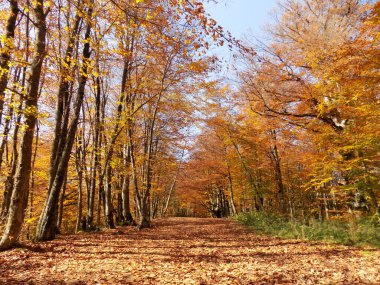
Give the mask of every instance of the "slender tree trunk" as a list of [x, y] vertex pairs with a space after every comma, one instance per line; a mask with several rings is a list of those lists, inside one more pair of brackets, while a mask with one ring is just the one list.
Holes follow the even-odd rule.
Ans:
[[[249, 185], [250, 185], [255, 195], [254, 200], [255, 202], [255, 206], [256, 210], [261, 211], [263, 210], [263, 205], [264, 205], [262, 196], [255, 184], [255, 182], [252, 175], [245, 162], [242, 155], [241, 154], [238, 145], [232, 140], [231, 140], [239, 159], [247, 178], [248, 178]], [[231, 139], [231, 135], [229, 133], [229, 135]]]
[[111, 189], [112, 185], [112, 171], [111, 166], [107, 166], [107, 170], [105, 188], [105, 206], [104, 204], [105, 210], [105, 223], [107, 228], [115, 228], [114, 220], [114, 216], [113, 215], [114, 211], [112, 203]]
[[154, 124], [152, 119], [151, 123], [149, 118], [148, 121], [146, 135], [146, 144], [144, 152], [145, 159], [144, 160], [142, 175], [143, 182], [143, 186], [140, 203], [140, 219], [138, 225], [138, 229], [142, 229], [145, 228], [150, 227], [150, 199], [151, 181], [152, 171], [151, 167], [152, 155], [152, 148]]
[[[138, 225], [138, 229], [150, 227], [150, 196], [152, 175], [153, 173], [152, 166], [152, 162], [154, 154], [153, 148], [153, 144], [156, 120], [159, 109], [159, 105], [162, 97], [163, 89], [163, 85], [162, 88], [155, 104], [152, 117], [147, 119], [145, 145], [144, 153], [144, 157], [143, 186], [144, 186], [140, 204], [140, 220]], [[162, 82], [163, 83], [165, 77], [163, 77]]]
[[[130, 209], [130, 174], [128, 173], [124, 175], [123, 174], [122, 191], [122, 214], [125, 226], [126, 225], [135, 225], [135, 222], [132, 216]], [[130, 148], [131, 147], [127, 146], [125, 152], [125, 156], [124, 161], [126, 168], [129, 173], [130, 170], [131, 159], [130, 152]]]
[[[2, 206], [1, 211], [0, 219], [4, 221], [7, 217], [13, 188], [13, 180], [17, 165], [17, 160], [18, 154], [17, 150], [19, 125], [21, 118], [21, 112], [19, 112], [15, 120], [15, 124], [13, 136], [13, 146], [11, 167], [11, 171], [9, 172], [5, 181]], [[3, 155], [7, 145], [8, 141], [8, 135], [10, 131], [11, 125], [11, 119], [13, 116], [15, 107], [10, 107], [7, 118], [4, 125], [3, 138], [0, 147], [0, 172], [3, 160]], [[13, 99], [13, 93], [10, 103], [15, 103]], [[15, 77], [15, 82], [19, 81]], [[21, 110], [21, 105], [18, 109]]]
[[13, 145], [12, 158], [11, 169], [8, 175], [7, 176], [5, 183], [3, 201], [1, 213], [1, 219], [6, 219], [8, 215], [13, 189], [14, 184], [14, 180], [18, 164], [18, 139], [19, 127], [21, 120], [21, 113], [19, 113], [16, 120], [15, 126], [13, 132]]
[[[91, 175], [90, 190], [87, 194], [87, 226], [88, 230], [94, 230], [94, 207], [96, 190], [97, 178], [98, 171], [100, 170], [100, 149], [101, 127], [100, 121], [101, 101], [101, 92], [100, 79], [98, 76], [96, 79], [96, 87], [97, 85], [95, 100], [95, 126], [93, 142], [93, 158], [91, 170]], [[98, 207], [100, 207], [100, 200], [98, 200]], [[100, 210], [97, 212], [100, 213]]]
[[82, 228], [82, 210], [83, 206], [82, 204], [83, 196], [82, 198], [83, 188], [83, 170], [82, 170], [80, 150], [81, 146], [79, 146], [76, 152], [76, 164], [75, 162], [76, 167], [78, 182], [78, 191], [77, 210], [76, 228], [76, 232], [79, 232]]
[[169, 207], [169, 206], [174, 189], [175, 187], [177, 174], [176, 176], [173, 180], [170, 186], [168, 193], [162, 213], [163, 216], [165, 216]]
[[237, 213], [235, 204], [234, 200], [234, 196], [233, 185], [231, 173], [229, 165], [227, 161], [228, 175], [228, 187], [230, 194], [230, 203], [232, 214], [232, 215], [236, 215]]
[[162, 211], [162, 215], [165, 216], [167, 212], [171, 198], [173, 194], [178, 177], [181, 167], [185, 152], [185, 149], [183, 149], [180, 160], [178, 163], [178, 164], [175, 175], [170, 186], [167, 198], [166, 199], [163, 210]]
[[101, 209], [102, 203], [104, 208], [104, 198], [103, 200], [104, 192], [104, 184], [102, 179], [100, 176], [99, 181], [98, 195], [97, 214], [97, 221], [96, 223], [98, 228], [100, 228], [101, 213]]
[[92, 15], [92, 7], [88, 7], [88, 18], [84, 41], [85, 41], [83, 49], [81, 73], [76, 101], [74, 105], [74, 114], [69, 126], [62, 154], [60, 155], [58, 167], [55, 171], [54, 179], [50, 178], [50, 183], [52, 183], [48, 196], [45, 202], [44, 208], [39, 220], [36, 233], [36, 240], [41, 241], [54, 239], [56, 233], [57, 205], [59, 196], [64, 180], [65, 174], [66, 174], [72, 148], [74, 142], [79, 119], [81, 108], [83, 104], [86, 83], [88, 78], [87, 73], [89, 65], [90, 51], [90, 36], [92, 24], [90, 19]]
[[19, 11], [18, 5], [18, 1], [14, 0], [9, 0], [10, 6], [9, 16], [7, 21], [6, 28], [6, 33], [4, 39], [4, 45], [1, 50], [0, 57], [0, 124], [1, 126], [4, 104], [5, 96], [5, 92], [8, 82], [9, 62], [11, 57], [11, 53], [13, 49], [14, 38], [17, 18]]
[[57, 226], [57, 232], [59, 233], [61, 232], [61, 228], [63, 216], [63, 212], [65, 199], [67, 183], [67, 171], [63, 183], [62, 192], [60, 196], [58, 207], [58, 212], [57, 223], [56, 228]]
[[113, 157], [114, 153], [114, 145], [120, 131], [119, 127], [122, 114], [123, 110], [125, 106], [126, 93], [126, 86], [129, 68], [129, 61], [125, 59], [121, 83], [121, 91], [119, 96], [117, 109], [116, 112], [116, 120], [107, 152], [105, 163], [105, 173], [101, 175], [106, 178], [105, 189], [105, 221], [106, 227], [111, 228], [115, 227], [113, 220], [113, 212], [114, 212], [111, 199], [111, 192], [113, 172], [110, 163]]
[[[34, 210], [33, 204], [34, 202], [34, 198], [35, 178], [35, 172], [34, 172], [39, 142], [39, 126], [37, 122], [36, 134], [35, 141], [35, 145], [33, 154], [32, 165], [31, 179], [30, 188], [30, 197], [29, 202], [30, 200], [29, 213], [29, 219], [32, 219]], [[27, 233], [27, 239], [30, 240], [31, 238], [30, 228], [30, 224], [28, 222]]]
[[379, 216], [380, 216], [380, 207], [379, 207], [375, 192], [374, 191], [371, 184], [369, 183], [367, 166], [366, 166], [365, 162], [362, 162], [362, 164], [364, 171], [364, 179], [366, 186], [366, 191], [368, 194], [370, 199], [371, 205], [372, 206], [375, 213]]
[[329, 214], [328, 198], [327, 194], [323, 194], [324, 205], [325, 213], [326, 220], [329, 220], [330, 219]]
[[[2, 139], [0, 146], [0, 172], [1, 170], [2, 164], [5, 150], [8, 142], [8, 136], [11, 129], [11, 125], [13, 116], [15, 112], [14, 113], [16, 107], [12, 105], [17, 104], [17, 103], [14, 97], [15, 97], [13, 92], [12, 92], [10, 100], [10, 104], [4, 125]], [[17, 85], [19, 84], [21, 69], [19, 68], [15, 71], [13, 88], [17, 89]]]
[[[16, 172], [17, 167], [18, 155], [18, 137], [20, 122], [21, 122], [22, 112], [18, 113], [16, 117], [15, 124], [13, 132], [13, 140], [12, 159], [11, 170], [6, 179], [4, 192], [4, 196], [1, 213], [0, 219], [6, 220], [9, 209], [10, 201], [12, 194], [14, 182], [14, 176]], [[25, 62], [29, 62], [29, 47], [30, 43], [29, 34], [30, 19], [29, 18], [30, 14], [28, 10], [26, 24], [25, 28], [26, 32], [25, 36], [26, 38], [25, 51], [26, 49], [25, 58]], [[27, 71], [27, 67], [25, 65], [22, 70], [23, 70], [22, 75], [22, 81], [21, 83], [22, 91], [25, 91]], [[18, 110], [21, 111], [23, 103], [20, 95], [20, 102], [18, 105]], [[1, 160], [4, 154], [0, 154], [0, 158]], [[29, 5], [29, 0], [27, 0], [27, 4]], [[14, 108], [9, 109], [12, 110], [17, 107], [12, 107]], [[6, 144], [6, 139], [5, 142], [4, 147]]]
[[136, 162], [134, 148], [134, 143], [132, 127], [132, 122], [129, 122], [128, 125], [127, 133], [128, 137], [128, 142], [130, 149], [131, 166], [132, 180], [132, 184], [133, 184], [136, 212], [136, 216], [138, 215], [139, 216], [141, 212], [141, 200], [138, 182]]
[[286, 211], [284, 188], [284, 186], [282, 177], [281, 164], [281, 160], [278, 153], [277, 145], [276, 146], [276, 143], [271, 151], [271, 156], [273, 160], [275, 171], [275, 176], [277, 184], [278, 192], [278, 196], [277, 198], [278, 202], [278, 206], [281, 213], [285, 213]]
[[[68, 127], [70, 114], [70, 104], [72, 92], [70, 92], [70, 87], [71, 83], [68, 79], [69, 74], [72, 72], [72, 59], [76, 42], [80, 31], [80, 25], [82, 21], [82, 17], [76, 14], [73, 26], [67, 45], [61, 70], [60, 80], [56, 103], [54, 138], [52, 146], [50, 162], [50, 171], [49, 188], [48, 193], [49, 193], [53, 184], [63, 151], [66, 144]], [[82, 4], [78, 1], [80, 6]]]
[[20, 154], [16, 173], [9, 214], [6, 226], [0, 245], [0, 249], [6, 249], [12, 247], [18, 242], [24, 220], [26, 207], [28, 200], [32, 153], [32, 148], [34, 135], [34, 131], [37, 119], [37, 106], [41, 73], [43, 61], [45, 57], [46, 23], [45, 19], [44, 4], [44, 0], [37, 0], [34, 8], [34, 12], [36, 20], [36, 33], [35, 54], [32, 62], [28, 79], [27, 98], [25, 102], [25, 110], [31, 110], [25, 114], [25, 129], [22, 136]]
[[152, 219], [156, 219], [158, 214], [159, 197], [158, 193], [154, 192], [153, 195], [152, 204], [151, 209], [152, 207], [152, 213], [151, 215]]

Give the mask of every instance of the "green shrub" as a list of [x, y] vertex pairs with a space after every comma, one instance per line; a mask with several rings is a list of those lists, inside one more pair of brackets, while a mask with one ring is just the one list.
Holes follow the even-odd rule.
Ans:
[[317, 220], [311, 220], [307, 222], [295, 221], [291, 221], [286, 218], [269, 213], [258, 212], [241, 214], [237, 216], [237, 220], [241, 223], [252, 228], [258, 233], [267, 234], [279, 237], [331, 242], [348, 245], [367, 245], [380, 247], [380, 224], [378, 219], [365, 218], [348, 221], [331, 220], [322, 222]]

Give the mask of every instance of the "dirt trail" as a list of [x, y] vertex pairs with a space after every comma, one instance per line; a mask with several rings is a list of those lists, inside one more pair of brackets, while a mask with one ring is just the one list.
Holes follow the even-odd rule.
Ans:
[[132, 228], [124, 228], [98, 233], [61, 236], [56, 240], [42, 244], [28, 244], [26, 248], [18, 249], [0, 253], [0, 284], [380, 284], [380, 250], [364, 249], [280, 239], [256, 235], [230, 221], [210, 219], [172, 218], [154, 221], [154, 227], [139, 232]]

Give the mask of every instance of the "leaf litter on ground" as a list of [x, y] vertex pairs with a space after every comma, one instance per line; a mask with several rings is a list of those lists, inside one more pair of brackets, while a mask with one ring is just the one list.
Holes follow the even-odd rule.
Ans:
[[57, 239], [49, 242], [36, 244], [28, 242], [20, 249], [15, 249], [0, 253], [0, 284], [219, 284], [380, 284], [380, 249], [361, 248], [315, 242], [307, 242], [270, 237], [256, 234], [230, 220], [219, 219], [170, 218], [154, 220], [152, 228], [140, 231], [130, 227], [126, 227], [90, 234], [62, 235]]

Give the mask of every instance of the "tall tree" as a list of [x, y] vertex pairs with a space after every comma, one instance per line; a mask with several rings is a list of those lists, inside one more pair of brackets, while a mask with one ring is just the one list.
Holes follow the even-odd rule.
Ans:
[[32, 147], [34, 135], [34, 131], [37, 120], [39, 88], [43, 62], [46, 54], [46, 16], [48, 11], [44, 11], [44, 0], [39, 0], [34, 2], [33, 10], [35, 18], [36, 35], [35, 46], [35, 50], [30, 69], [30, 73], [28, 78], [27, 95], [25, 102], [25, 127], [20, 144], [20, 151], [14, 183], [9, 213], [5, 230], [0, 243], [0, 249], [6, 249], [12, 247], [18, 242], [24, 220], [26, 207], [28, 202], [29, 184], [31, 169]]
[[13, 47], [14, 49], [14, 40], [16, 25], [17, 17], [19, 12], [18, 1], [16, 0], [9, 1], [10, 5], [9, 10], [9, 15], [6, 26], [6, 33], [4, 38], [3, 36], [3, 41], [1, 49], [0, 58], [0, 125], [1, 125], [4, 106], [5, 95], [5, 91], [7, 87], [9, 74], [9, 64]]
[[[77, 128], [81, 109], [83, 103], [88, 75], [88, 71], [90, 63], [90, 36], [92, 25], [93, 2], [91, 1], [85, 4], [87, 7], [86, 15], [87, 14], [82, 57], [82, 65], [80, 69], [80, 73], [77, 96], [74, 105], [73, 117], [68, 125], [67, 129], [63, 128], [63, 131], [58, 125], [56, 128], [52, 157], [54, 157], [51, 164], [53, 165], [50, 179], [48, 196], [37, 227], [35, 240], [40, 241], [54, 239], [56, 233], [57, 205], [60, 192], [62, 188], [67, 170], [70, 157], [75, 138]], [[76, 16], [73, 33], [70, 38], [65, 60], [71, 61], [72, 48], [75, 37], [78, 32], [77, 30], [79, 25], [80, 17]], [[59, 92], [58, 104], [64, 104], [64, 100], [68, 96], [66, 88], [67, 84], [66, 74], [63, 72], [61, 95]], [[59, 144], [55, 150], [57, 140], [65, 140]], [[66, 111], [66, 125], [69, 115]], [[58, 120], [57, 125], [61, 122], [57, 115]]]

